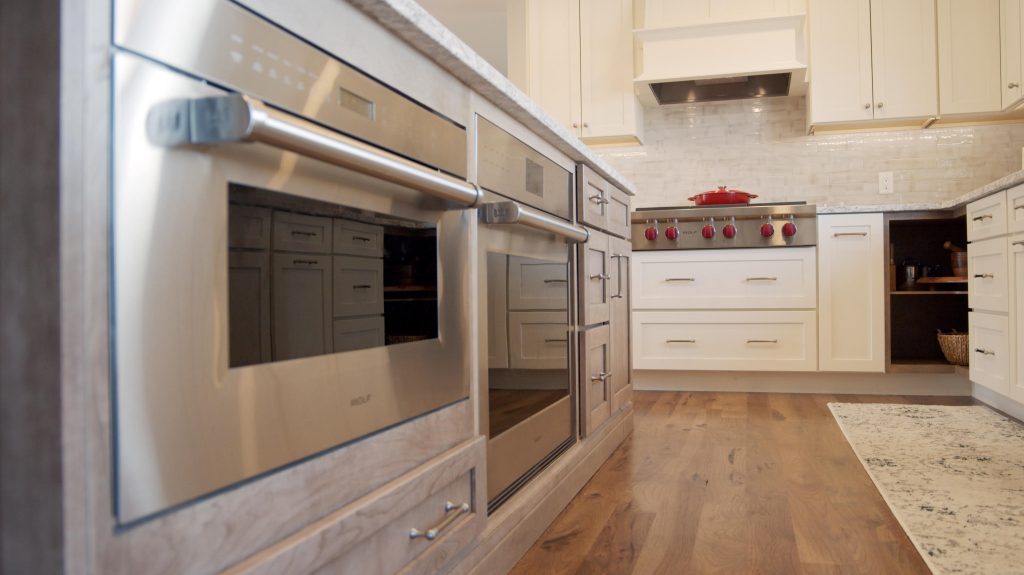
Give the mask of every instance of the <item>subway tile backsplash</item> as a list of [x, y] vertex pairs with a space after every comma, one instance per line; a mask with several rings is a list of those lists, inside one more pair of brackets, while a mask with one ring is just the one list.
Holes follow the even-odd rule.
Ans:
[[[646, 207], [688, 204], [687, 197], [724, 185], [759, 195], [758, 202], [803, 201], [820, 205], [852, 205], [933, 202], [951, 199], [1021, 168], [1021, 149], [1024, 144], [1024, 123], [806, 136], [804, 96], [665, 106], [645, 109], [645, 146], [595, 148], [596, 152], [637, 185], [636, 207]], [[895, 194], [878, 195], [878, 172], [894, 172]]]

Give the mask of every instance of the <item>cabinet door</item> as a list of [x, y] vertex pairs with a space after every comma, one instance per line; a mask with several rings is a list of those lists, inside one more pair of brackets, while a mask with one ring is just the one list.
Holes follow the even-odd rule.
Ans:
[[331, 256], [307, 254], [273, 253], [272, 308], [273, 358], [277, 361], [325, 354], [333, 350], [331, 317]]
[[1001, 110], [1000, 49], [1000, 9], [999, 0], [937, 0], [939, 83], [939, 113], [944, 114], [995, 112]]
[[638, 125], [637, 116], [640, 108], [634, 92], [633, 25], [633, 0], [585, 0], [580, 4], [580, 65], [582, 132], [583, 138], [608, 138], [636, 133]]
[[1000, 41], [1001, 63], [1001, 104], [1003, 108], [1007, 108], [1018, 102], [1024, 94], [1021, 87], [1022, 81], [1022, 45], [1021, 41], [1022, 21], [1021, 0], [1001, 0], [1000, 7]]
[[609, 326], [604, 325], [589, 329], [581, 333], [581, 342], [580, 395], [582, 420], [580, 425], [584, 436], [591, 435], [611, 414], [611, 403], [609, 381], [615, 374], [611, 372], [611, 359]]
[[271, 209], [244, 205], [229, 204], [229, 213], [228, 242], [230, 248], [270, 249], [271, 237]]
[[582, 298], [580, 305], [581, 325], [592, 325], [608, 321], [610, 313], [610, 298], [612, 291], [610, 270], [609, 243], [607, 235], [594, 231], [588, 241], [580, 248], [583, 253], [581, 260], [579, 285]]
[[935, 0], [871, 0], [871, 42], [875, 119], [886, 119], [931, 116], [938, 114], [936, 46]]
[[527, 47], [526, 86], [520, 86], [546, 112], [577, 136], [581, 136], [580, 59], [580, 0], [527, 0]]
[[1024, 403], [1024, 234], [1009, 237], [1009, 255], [1010, 307], [1009, 318], [1011, 361], [1009, 395], [1018, 402]]
[[810, 118], [811, 124], [820, 123], [868, 120], [873, 118], [871, 43], [871, 8], [869, 0], [810, 0], [808, 12], [809, 21], [810, 61], [812, 78], [809, 95]]
[[1003, 395], [1009, 395], [1009, 365], [1008, 317], [1001, 315], [978, 312], [970, 312], [968, 322], [970, 356], [969, 377], [971, 381]]
[[969, 243], [968, 248], [968, 307], [974, 310], [1005, 313], [1008, 311], [1007, 244], [1005, 238], [1000, 237]]
[[545, 311], [541, 312], [510, 312], [508, 320], [509, 326], [509, 346], [510, 366], [515, 369], [552, 370], [565, 370], [568, 363], [568, 332], [567, 311]]
[[229, 366], [234, 367], [263, 363], [272, 361], [271, 339], [270, 258], [268, 252], [252, 252], [232, 250], [229, 255]]
[[623, 239], [613, 238], [610, 245], [612, 285], [615, 292], [611, 296], [610, 336], [611, 342], [611, 374], [609, 383], [612, 411], [616, 411], [630, 401], [632, 388], [631, 381], [631, 360], [630, 337], [631, 324], [630, 309], [630, 280], [631, 244]]
[[820, 215], [818, 219], [819, 367], [820, 371], [883, 372], [885, 367], [884, 254], [883, 214], [879, 213], [865, 214]]

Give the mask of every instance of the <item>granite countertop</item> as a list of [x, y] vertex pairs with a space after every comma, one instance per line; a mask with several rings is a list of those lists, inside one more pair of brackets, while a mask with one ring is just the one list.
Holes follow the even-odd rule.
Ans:
[[1019, 170], [950, 200], [930, 203], [884, 204], [850, 205], [819, 205], [817, 209], [818, 214], [911, 211], [945, 210], [957, 208], [976, 200], [1011, 187], [1024, 183], [1024, 170]]
[[610, 165], [600, 158], [563, 126], [552, 118], [515, 85], [415, 2], [411, 0], [348, 0], [351, 4], [367, 14], [404, 41], [430, 58], [469, 87], [483, 96], [573, 160], [586, 163], [600, 174], [631, 194], [636, 194], [635, 186]]

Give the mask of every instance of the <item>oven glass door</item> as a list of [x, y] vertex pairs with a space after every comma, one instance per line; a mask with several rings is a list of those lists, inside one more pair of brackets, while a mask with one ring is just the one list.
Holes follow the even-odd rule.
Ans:
[[224, 95], [218, 88], [124, 52], [114, 56], [115, 108], [112, 213], [112, 344], [117, 518], [123, 526], [468, 397], [473, 364], [469, 309], [476, 210], [463, 210], [411, 188], [258, 143], [168, 146], [154, 143], [155, 109], [168, 102]]

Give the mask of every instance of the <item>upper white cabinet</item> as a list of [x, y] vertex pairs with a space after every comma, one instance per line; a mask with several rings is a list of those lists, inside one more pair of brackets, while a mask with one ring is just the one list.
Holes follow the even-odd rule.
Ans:
[[934, 0], [810, 0], [809, 8], [811, 85], [810, 90], [810, 124], [872, 120], [887, 120], [934, 116], [938, 113], [935, 17], [936, 9]]
[[1024, 74], [1022, 74], [1022, 44], [1021, 40], [1022, 22], [1021, 0], [1000, 0], [1000, 34], [1001, 44], [1000, 48], [1001, 64], [1001, 104], [1004, 109], [1012, 106], [1018, 103], [1024, 95], [1021, 86]]
[[818, 220], [819, 344], [819, 371], [883, 372], [885, 368], [884, 241], [883, 215], [879, 213], [820, 215]]
[[939, 112], [944, 115], [951, 114], [997, 112], [1002, 108], [1002, 100], [1000, 73], [1000, 0], [937, 0], [939, 84]]
[[644, 5], [644, 28], [659, 28], [691, 25], [712, 22], [739, 21], [799, 14], [805, 14], [807, 5], [806, 0], [645, 0]]
[[514, 5], [521, 13], [511, 15], [509, 29], [509, 77], [548, 113], [576, 135], [589, 142], [639, 141], [642, 136], [642, 109], [636, 97], [634, 88], [633, 0], [525, 0]]

